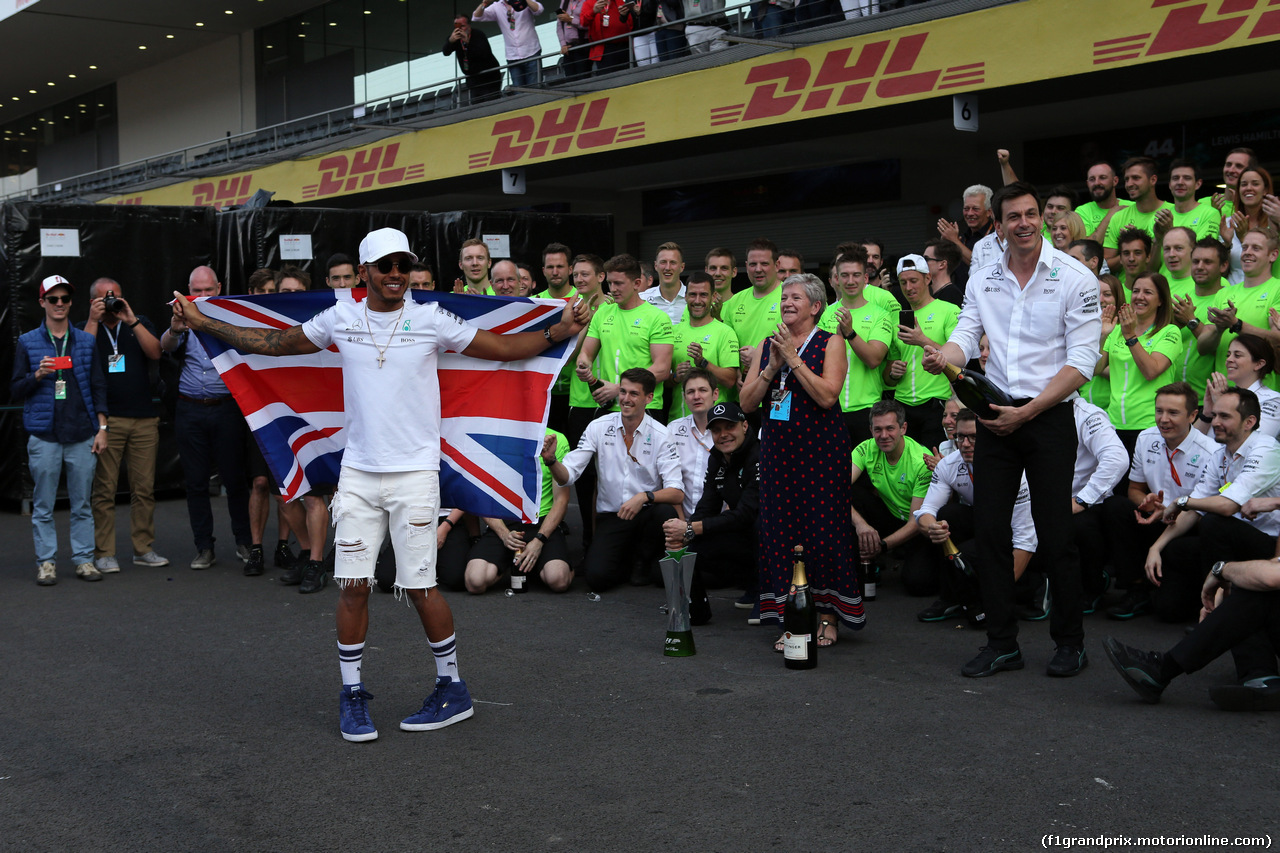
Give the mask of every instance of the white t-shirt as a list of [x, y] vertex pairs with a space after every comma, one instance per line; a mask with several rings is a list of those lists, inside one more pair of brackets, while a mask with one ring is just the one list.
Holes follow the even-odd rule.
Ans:
[[671, 422], [668, 426], [668, 439], [677, 449], [679, 455], [684, 484], [683, 488], [685, 496], [683, 506], [686, 516], [690, 517], [702, 495], [708, 468], [709, 454], [714, 445], [710, 430], [698, 431], [692, 414]]
[[[434, 303], [420, 304], [407, 299], [402, 313], [366, 311], [364, 302], [340, 301], [302, 325], [308, 340], [325, 350], [334, 344], [342, 358], [346, 443], [342, 465], [366, 472], [439, 471], [441, 411], [437, 369], [438, 352], [446, 350], [460, 352], [470, 345], [478, 329]], [[379, 367], [379, 350], [385, 346], [384, 363]]]

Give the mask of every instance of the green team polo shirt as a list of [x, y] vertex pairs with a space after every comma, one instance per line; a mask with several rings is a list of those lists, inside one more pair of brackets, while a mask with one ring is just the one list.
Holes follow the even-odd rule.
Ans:
[[898, 316], [902, 306], [893, 294], [877, 285], [867, 284], [863, 290], [863, 295], [866, 300], [880, 308], [888, 315], [892, 326], [896, 326], [898, 322]]
[[1173, 227], [1186, 227], [1191, 229], [1195, 232], [1197, 240], [1207, 238], [1218, 239], [1221, 219], [1221, 214], [1206, 198], [1190, 211], [1186, 213], [1179, 213], [1175, 210], [1173, 214]]
[[1104, 240], [1104, 248], [1118, 249], [1118, 234], [1127, 227], [1136, 227], [1146, 232], [1154, 238], [1154, 219], [1158, 211], [1168, 209], [1171, 213], [1175, 213], [1172, 203], [1162, 202], [1158, 208], [1150, 212], [1145, 213], [1138, 210], [1136, 205], [1131, 205], [1116, 213], [1111, 219], [1108, 224]]
[[[550, 392], [554, 395], [568, 395], [570, 391], [570, 384], [575, 372], [576, 365], [574, 358], [569, 358], [561, 370]], [[570, 286], [569, 290], [565, 297], [558, 297], [564, 299], [571, 299], [577, 295], [576, 287]], [[538, 298], [556, 298], [547, 293], [543, 293]]]
[[[549, 465], [542, 461], [541, 492], [539, 519], [545, 518], [550, 512], [552, 507], [555, 482]], [[546, 434], [555, 437], [556, 441], [555, 457], [557, 461], [562, 461], [570, 450], [569, 442], [563, 434], [548, 428]]]
[[1098, 375], [1091, 378], [1079, 391], [1080, 396], [1088, 402], [1104, 410], [1109, 407], [1110, 397], [1110, 378]]
[[[1236, 317], [1246, 323], [1265, 330], [1269, 326], [1269, 309], [1280, 305], [1280, 281], [1274, 278], [1269, 278], [1260, 285], [1253, 287], [1246, 287], [1242, 284], [1226, 285], [1217, 294], [1212, 307], [1225, 310], [1229, 300], [1236, 306]], [[1225, 373], [1225, 359], [1230, 342], [1238, 336], [1228, 331], [1224, 331], [1221, 336], [1214, 361], [1214, 371]], [[1271, 382], [1265, 383], [1271, 388]]]
[[[648, 368], [652, 362], [650, 344], [674, 344], [673, 328], [669, 317], [666, 313], [642, 300], [637, 307], [627, 310], [614, 303], [603, 306], [592, 319], [586, 335], [600, 341], [600, 350], [593, 366], [594, 376], [607, 383], [617, 383], [621, 372], [634, 367]], [[647, 408], [662, 411], [664, 383], [658, 382], [653, 400]], [[616, 401], [610, 410], [618, 411]]]
[[906, 521], [911, 516], [911, 503], [914, 498], [923, 498], [927, 494], [932, 474], [924, 462], [925, 448], [910, 437], [904, 437], [904, 450], [896, 465], [890, 464], [887, 457], [871, 438], [861, 443], [851, 453], [853, 466], [870, 478], [877, 493], [886, 506], [899, 520]]
[[[856, 355], [851, 344], [846, 342], [849, 367], [839, 398], [841, 410], [847, 412], [867, 409], [880, 399], [883, 391], [883, 362], [876, 368], [870, 368]], [[878, 306], [868, 302], [859, 308], [850, 309], [853, 328], [857, 335], [866, 341], [877, 341], [885, 344], [891, 350], [895, 330], [887, 313]], [[834, 335], [840, 335], [837, 313], [841, 304], [837, 303], [827, 307], [819, 319], [818, 327]]]
[[765, 297], [756, 299], [753, 287], [737, 293], [721, 308], [721, 320], [732, 329], [741, 347], [758, 347], [761, 342], [775, 333], [781, 320], [779, 308], [782, 287], [780, 281], [773, 291]]
[[1142, 430], [1155, 425], [1155, 392], [1159, 387], [1174, 381], [1183, 345], [1181, 330], [1172, 322], [1160, 329], [1152, 331], [1140, 337], [1140, 345], [1150, 353], [1164, 355], [1169, 359], [1171, 366], [1151, 380], [1145, 379], [1136, 364], [1129, 348], [1125, 344], [1121, 327], [1117, 325], [1104, 343], [1103, 350], [1109, 357], [1110, 385], [1109, 417], [1115, 429]]
[[[1075, 212], [1080, 216], [1084, 225], [1086, 235], [1091, 235], [1098, 227], [1110, 209], [1102, 208], [1094, 200], [1075, 208]], [[1133, 201], [1117, 199], [1120, 209], [1133, 206]]]
[[[672, 373], [679, 364], [689, 362], [687, 347], [689, 343], [701, 343], [703, 355], [711, 365], [718, 367], [735, 367], [739, 366], [738, 341], [732, 330], [722, 322], [714, 320], [696, 328], [684, 321], [674, 328], [675, 343], [673, 352]], [[669, 413], [669, 422], [689, 414], [678, 382], [671, 388], [673, 397]], [[720, 388], [720, 401], [737, 400], [737, 388]]]
[[[900, 340], [895, 327], [888, 358], [907, 362], [907, 371], [894, 388], [896, 400], [904, 405], [917, 405], [929, 399], [949, 400], [952, 394], [951, 385], [944, 374], [930, 374], [921, 365], [924, 352], [922, 347], [907, 345]], [[949, 301], [934, 299], [915, 313], [916, 320], [922, 331], [928, 338], [940, 344], [944, 344], [957, 324], [960, 309]]]
[[[1203, 398], [1208, 377], [1213, 370], [1215, 354], [1199, 355], [1197, 348], [1197, 335], [1185, 326], [1182, 330], [1183, 351], [1179, 368], [1175, 373], [1175, 378], [1188, 382], [1195, 390], [1198, 398]], [[1207, 310], [1213, 306], [1217, 297], [1217, 293], [1204, 296], [1196, 296], [1194, 281], [1189, 278], [1171, 283], [1171, 291], [1174, 297], [1189, 298], [1193, 301], [1195, 318], [1204, 324], [1208, 323]]]

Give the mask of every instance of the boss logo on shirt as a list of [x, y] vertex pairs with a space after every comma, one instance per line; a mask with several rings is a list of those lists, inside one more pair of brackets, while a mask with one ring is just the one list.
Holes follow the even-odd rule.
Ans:
[[1044, 288], [1043, 291], [1043, 295], [1050, 295], [1056, 293], [1056, 288]]

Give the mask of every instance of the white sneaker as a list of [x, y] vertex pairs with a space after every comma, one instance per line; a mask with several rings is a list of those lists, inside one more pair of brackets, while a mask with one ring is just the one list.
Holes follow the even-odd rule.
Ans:
[[92, 562], [85, 562], [76, 566], [76, 576], [86, 581], [101, 581], [102, 575]]
[[201, 549], [190, 564], [191, 569], [202, 570], [210, 568], [216, 562], [216, 558], [213, 549]]
[[159, 567], [168, 566], [170, 563], [169, 559], [162, 556], [153, 550], [141, 555], [135, 554], [133, 560], [134, 565], [150, 567]]
[[94, 564], [97, 570], [103, 574], [112, 573], [117, 573], [121, 570], [119, 564], [115, 556], [105, 556], [95, 559]]
[[46, 561], [38, 564], [37, 578], [36, 582], [40, 585], [53, 585], [57, 583], [56, 570], [55, 563], [51, 561]]

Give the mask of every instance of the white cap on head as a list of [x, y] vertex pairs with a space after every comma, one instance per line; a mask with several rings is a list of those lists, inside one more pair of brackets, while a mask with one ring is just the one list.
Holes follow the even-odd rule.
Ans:
[[402, 231], [387, 227], [370, 232], [361, 242], [359, 248], [359, 259], [361, 264], [366, 264], [374, 262], [391, 254], [403, 253], [408, 255], [415, 264], [418, 260], [418, 256], [411, 251], [407, 237]]
[[42, 299], [48, 291], [59, 286], [65, 287], [70, 292], [74, 292], [74, 287], [65, 277], [56, 274], [47, 277], [42, 281], [39, 290], [39, 295]]
[[905, 271], [915, 271], [927, 276], [931, 274], [930, 273], [927, 260], [921, 255], [917, 254], [909, 254], [904, 256], [898, 261], [896, 271], [899, 276]]

